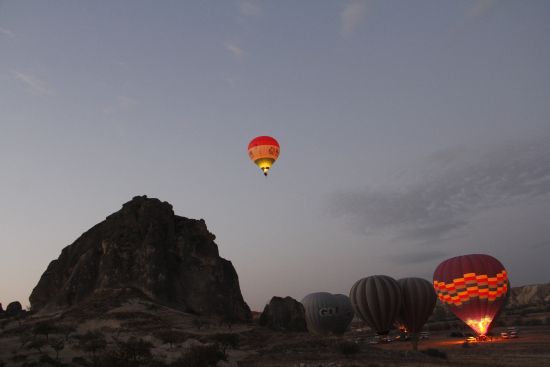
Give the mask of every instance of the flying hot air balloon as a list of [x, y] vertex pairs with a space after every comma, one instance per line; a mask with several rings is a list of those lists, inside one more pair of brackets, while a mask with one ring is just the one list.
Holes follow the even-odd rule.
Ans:
[[250, 141], [248, 148], [248, 154], [251, 160], [261, 169], [265, 176], [267, 176], [269, 170], [277, 159], [279, 157], [280, 149], [279, 143], [273, 137], [267, 136], [258, 136]]
[[350, 299], [356, 314], [360, 317], [381, 336], [388, 334], [393, 324], [400, 309], [402, 300], [401, 290], [399, 285], [395, 279], [385, 275], [374, 275], [358, 280], [353, 286], [350, 291]]
[[307, 295], [301, 302], [304, 307], [307, 326], [310, 333], [315, 334], [343, 334], [349, 326], [354, 316], [354, 312], [348, 297], [341, 294], [333, 294], [326, 292], [315, 292]]
[[398, 322], [403, 325], [411, 336], [414, 351], [418, 345], [418, 334], [426, 322], [433, 312], [437, 298], [431, 283], [424, 279], [411, 277], [397, 280], [401, 288], [402, 298], [402, 306], [397, 318]]
[[493, 320], [500, 312], [506, 298], [508, 287], [508, 277], [506, 269], [498, 260], [491, 256], [483, 254], [471, 254], [456, 257], [445, 260], [435, 269], [433, 281], [434, 288], [440, 300], [459, 318], [474, 330], [480, 336], [485, 336]]

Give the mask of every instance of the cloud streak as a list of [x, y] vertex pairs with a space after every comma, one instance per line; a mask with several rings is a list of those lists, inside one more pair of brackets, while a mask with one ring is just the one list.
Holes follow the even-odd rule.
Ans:
[[237, 42], [231, 41], [226, 41], [224, 44], [224, 48], [231, 53], [234, 57], [239, 58], [241, 58], [243, 54], [244, 53], [242, 48], [241, 48]]
[[342, 34], [347, 35], [352, 34], [363, 21], [365, 19], [367, 12], [367, 4], [366, 0], [354, 0], [346, 5], [342, 11], [340, 15], [341, 21], [341, 28]]
[[502, 144], [481, 152], [475, 152], [471, 150], [442, 152], [429, 157], [415, 173], [420, 179], [413, 183], [396, 189], [375, 189], [353, 192], [345, 192], [335, 193], [330, 200], [331, 208], [338, 216], [342, 216], [350, 220], [354, 228], [363, 233], [377, 233], [388, 234], [395, 238], [421, 242], [427, 242], [449, 238], [460, 234], [459, 229], [468, 225], [475, 215], [489, 209], [506, 206], [550, 193], [550, 135], [542, 139], [518, 143]]
[[498, 0], [476, 0], [468, 9], [466, 15], [467, 19], [474, 19], [483, 17], [489, 14], [498, 4]]
[[7, 36], [11, 38], [13, 38], [15, 37], [15, 33], [9, 29], [0, 27], [0, 34]]
[[249, 0], [243, 0], [239, 2], [239, 8], [241, 15], [251, 17], [256, 17], [261, 15], [261, 8], [258, 2], [257, 1]]
[[43, 96], [50, 96], [54, 95], [54, 91], [48, 87], [45, 82], [30, 74], [24, 73], [15, 70], [14, 75], [15, 79], [22, 83], [31, 94]]

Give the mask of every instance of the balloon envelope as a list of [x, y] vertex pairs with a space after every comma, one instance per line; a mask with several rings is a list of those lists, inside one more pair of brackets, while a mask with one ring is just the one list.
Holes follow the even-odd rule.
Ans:
[[468, 325], [479, 335], [485, 335], [494, 318], [499, 312], [506, 298], [508, 287], [508, 277], [506, 269], [498, 260], [491, 256], [483, 254], [472, 254], [452, 258], [444, 261], [437, 267], [434, 273], [434, 288], [439, 298], [454, 314]]
[[353, 286], [350, 291], [350, 299], [355, 313], [359, 316], [380, 335], [387, 335], [394, 322], [401, 306], [401, 290], [399, 285], [396, 280], [388, 276], [382, 275], [374, 275], [358, 280]]
[[279, 143], [273, 137], [267, 136], [258, 136], [250, 141], [248, 148], [248, 154], [250, 158], [263, 172], [266, 177], [269, 170], [277, 159], [279, 157], [280, 149]]
[[307, 295], [301, 302], [304, 306], [307, 326], [308, 330], [314, 334], [343, 334], [349, 326], [354, 316], [354, 313], [348, 297], [341, 294], [333, 294], [325, 292], [315, 292]]
[[401, 288], [402, 298], [402, 307], [396, 319], [411, 333], [418, 333], [433, 312], [436, 303], [437, 297], [432, 284], [428, 281], [424, 279], [411, 277], [397, 280]]

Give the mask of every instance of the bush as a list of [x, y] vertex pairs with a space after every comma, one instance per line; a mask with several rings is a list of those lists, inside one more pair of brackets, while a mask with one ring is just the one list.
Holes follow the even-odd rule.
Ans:
[[210, 340], [217, 344], [224, 354], [225, 355], [227, 349], [230, 348], [234, 348], [238, 347], [239, 343], [240, 340], [238, 335], [237, 334], [225, 333], [214, 334], [210, 339]]
[[360, 349], [358, 344], [354, 342], [344, 341], [343, 341], [338, 344], [338, 350], [347, 358], [352, 355], [358, 353]]
[[434, 348], [429, 348], [421, 352], [429, 356], [443, 359], [447, 359], [447, 355], [446, 353]]
[[133, 362], [137, 364], [141, 362], [146, 361], [152, 359], [151, 349], [153, 348], [153, 344], [149, 342], [142, 339], [137, 339], [132, 337], [125, 342], [115, 339], [117, 347], [116, 353], [123, 359]]
[[42, 335], [46, 336], [46, 339], [49, 339], [49, 334], [55, 333], [57, 331], [56, 326], [49, 322], [41, 322], [34, 326], [33, 331], [34, 335]]
[[154, 336], [159, 339], [164, 343], [166, 343], [170, 345], [170, 349], [172, 349], [174, 344], [181, 343], [188, 339], [188, 334], [185, 333], [180, 331], [174, 330], [169, 330], [163, 330], [155, 333]]
[[64, 340], [59, 338], [54, 339], [53, 337], [49, 342], [49, 346], [56, 352], [56, 360], [59, 360], [59, 352], [64, 349], [65, 345]]
[[216, 366], [217, 362], [221, 360], [226, 360], [225, 354], [220, 350], [218, 345], [202, 345], [192, 347], [188, 352], [183, 355], [171, 364], [171, 367], [207, 367]]
[[77, 347], [83, 351], [92, 355], [94, 358], [97, 352], [106, 348], [107, 344], [106, 340], [103, 334], [97, 331], [88, 331], [87, 333], [79, 336], [78, 339], [78, 343]]

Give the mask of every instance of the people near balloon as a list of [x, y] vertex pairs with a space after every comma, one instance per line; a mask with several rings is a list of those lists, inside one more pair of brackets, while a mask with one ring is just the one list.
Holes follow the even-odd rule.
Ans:
[[422, 328], [433, 312], [436, 303], [437, 297], [432, 284], [425, 279], [413, 277], [398, 279], [397, 282], [401, 289], [402, 302], [400, 310], [397, 316], [398, 323], [404, 327], [413, 344], [413, 349], [417, 351], [418, 345], [418, 336]]
[[326, 335], [331, 334], [340, 335], [346, 332], [354, 316], [354, 312], [348, 297], [341, 294], [333, 294], [326, 292], [317, 292], [306, 295], [301, 302], [304, 305], [306, 322], [308, 330], [311, 334]]
[[436, 268], [433, 278], [433, 286], [440, 301], [445, 305], [460, 319], [465, 323], [480, 337], [486, 336], [493, 321], [499, 313], [506, 299], [509, 284], [507, 271], [499, 260], [489, 255], [483, 254], [471, 254], [451, 258], [444, 261]]
[[352, 287], [350, 291], [350, 298], [352, 306], [356, 314], [370, 326], [379, 336], [386, 337], [395, 321], [402, 304], [402, 297], [401, 288], [396, 280], [391, 277], [384, 275], [373, 275], [358, 280]]
[[267, 176], [270, 169], [278, 158], [280, 153], [280, 147], [278, 141], [274, 138], [270, 136], [258, 136], [251, 140], [248, 146], [248, 154], [251, 160], [261, 169], [265, 176]]

